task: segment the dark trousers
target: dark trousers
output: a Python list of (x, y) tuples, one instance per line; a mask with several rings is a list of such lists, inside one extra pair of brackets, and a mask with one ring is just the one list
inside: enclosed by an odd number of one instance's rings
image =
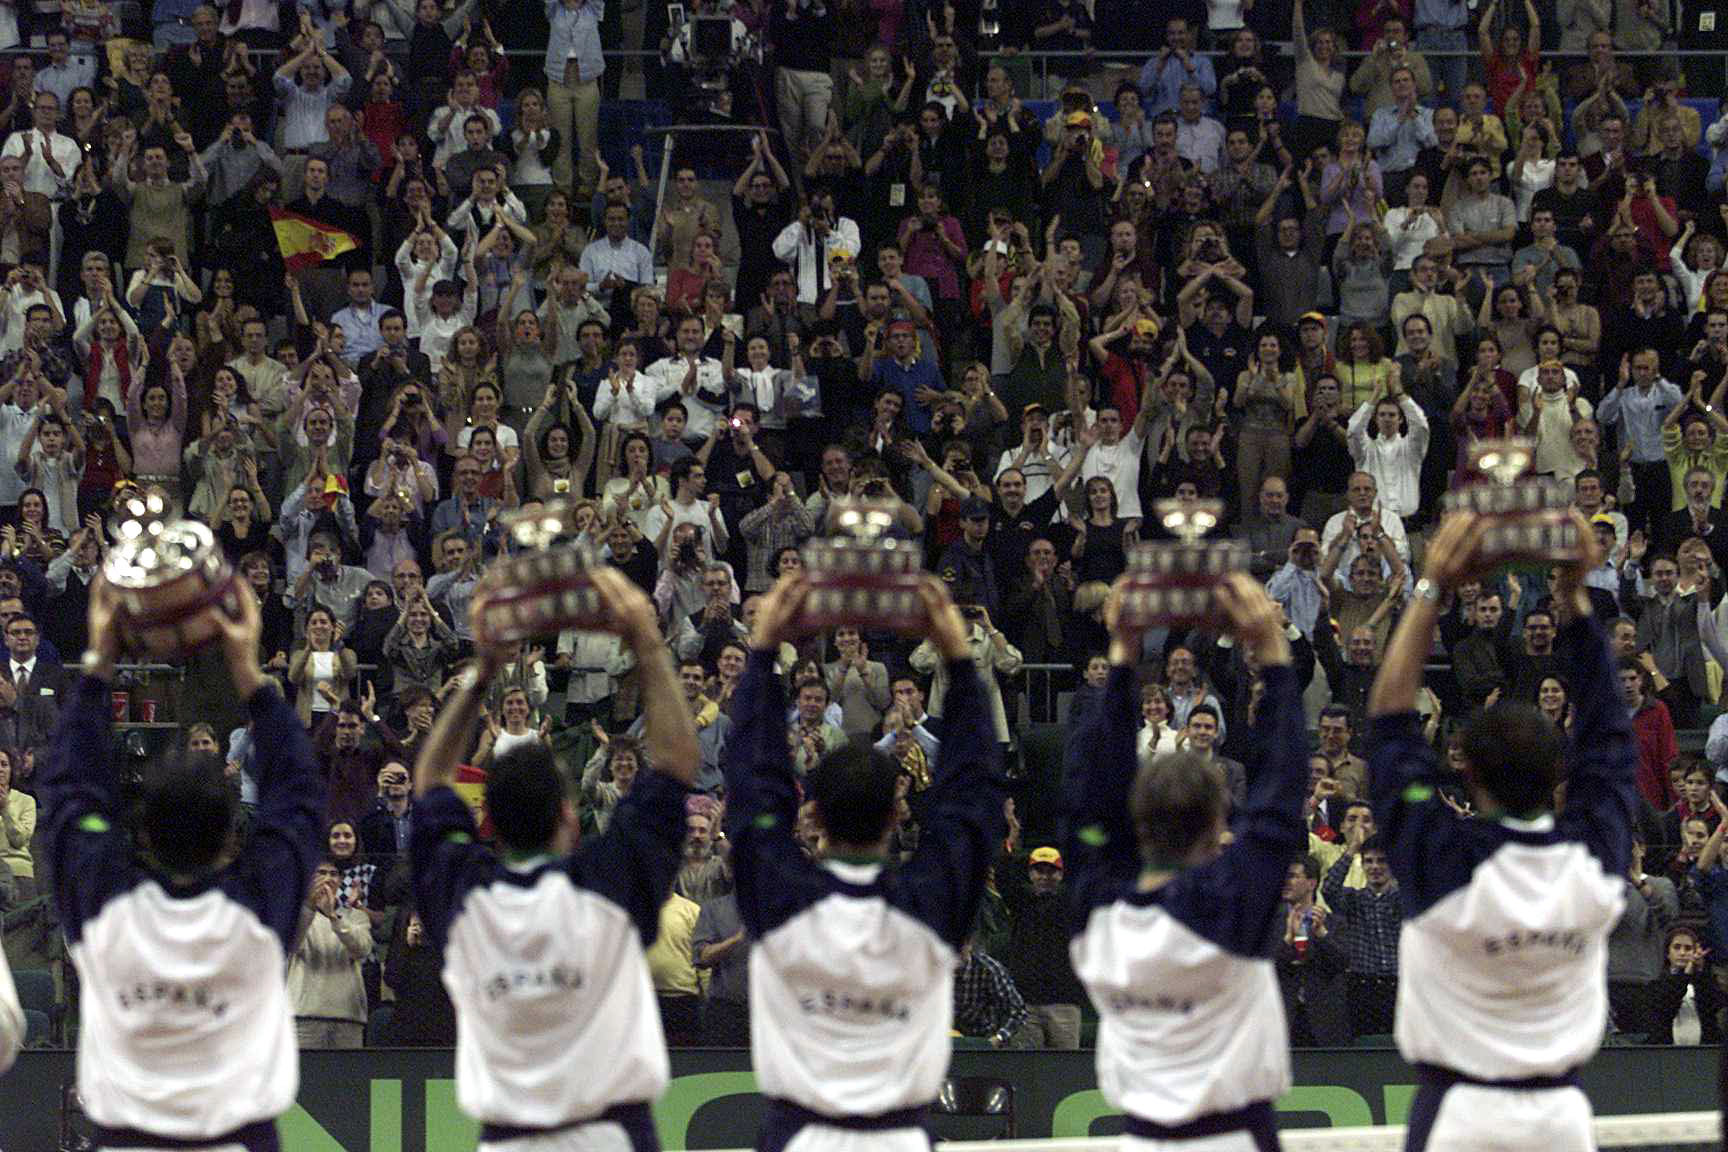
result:
[(1397, 990), (1397, 979), (1395, 975), (1378, 976), (1350, 973), (1347, 983), (1350, 1000), (1350, 1022), (1353, 1036), (1382, 1035), (1392, 1032), (1394, 1019)]
[(657, 999), (668, 1046), (674, 1047), (694, 1047), (701, 1041), (702, 1003), (700, 997), (683, 995), (659, 994)]
[(702, 1045), (709, 1047), (724, 1047), (747, 1048), (750, 1043), (749, 1008), (747, 1003), (729, 1001), (710, 1000), (702, 1007)]
[(1627, 511), (1629, 532), (1641, 529), (1651, 538), (1655, 537), (1663, 520), (1670, 510), (1672, 498), (1671, 476), (1667, 462), (1643, 463), (1633, 461), (1629, 463), (1635, 488), (1635, 499)]

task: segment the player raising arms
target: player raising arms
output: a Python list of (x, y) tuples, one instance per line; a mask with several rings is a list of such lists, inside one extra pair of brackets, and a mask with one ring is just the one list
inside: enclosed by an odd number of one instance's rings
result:
[[(1573, 726), (1566, 738), (1530, 704), (1503, 702), (1471, 719), (1462, 740), (1476, 818), (1461, 817), (1438, 793), (1438, 757), (1423, 735), (1415, 704), (1437, 619), (1457, 585), (1478, 574), (1482, 524), (1467, 514), (1446, 519), (1426, 550), (1425, 571), (1395, 632), (1369, 699), (1371, 799), (1404, 901), (1395, 1039), (1422, 1079), (1408, 1121), (1407, 1149), (1485, 1150), (1512, 1147), (1578, 1152), (1594, 1147), (1589, 1101), (1577, 1086), (1576, 1071), (1600, 1045), (1606, 1021), (1606, 940), (1624, 904), (1622, 878), (1628, 871), (1638, 758), (1606, 640), (1593, 616), (1583, 577), (1597, 562), (1594, 536), (1574, 511), (1586, 556), (1563, 569), (1554, 600), (1562, 624), (1558, 647), (1573, 690)], [(1556, 815), (1553, 798), (1565, 764), (1565, 802)]]
[(229, 789), (222, 760), (212, 753), (173, 752), (145, 772), (137, 831), (141, 860), (123, 828), (107, 697), (121, 646), (115, 594), (102, 579), (92, 587), (83, 673), (62, 713), (39, 784), (56, 905), (81, 982), (77, 1080), (86, 1114), (97, 1124), (96, 1145), (105, 1149), (166, 1148), (275, 1152), (279, 1145), (274, 1121), (293, 1104), (299, 1085), (294, 1023), (286, 986), (287, 961), (299, 937), (305, 897), (321, 850), (325, 795), (309, 741), (292, 707), (265, 681), (257, 662), (261, 617), (248, 585), (236, 583), (239, 614), (219, 617), (220, 646), (233, 684), (252, 720), (260, 798), (244, 848), (233, 846), (237, 798)]
[(1291, 665), (1291, 650), (1275, 607), (1258, 584), (1238, 572), (1221, 584), (1216, 595), (1238, 644), (1257, 656), (1265, 689), (1253, 723), (1246, 803), (1234, 819), (1234, 842), (1221, 850), (1229, 793), (1214, 764), (1188, 753), (1172, 753), (1138, 767), (1135, 738), (1142, 717), (1134, 670), (1141, 636), (1120, 621), (1120, 591), (1107, 602), (1111, 666), (1103, 700), (1072, 727), (1068, 748), (1067, 843), (1075, 935), (1070, 947), (1074, 969), (1100, 1013), (1096, 1058), (1099, 1084), (1107, 1102), (1125, 1112), (1128, 1147), (1175, 1148), (1203, 1139), (1206, 1152), (1267, 1152), (1278, 1147), (1272, 1101), (1292, 1083), (1287, 1031), (1272, 955), (1274, 922), (1289, 864), (1307, 842), (1302, 814), (1307, 775), (1299, 686)]
[(650, 1151), (658, 1147), (648, 1107), (669, 1081), (669, 1059), (645, 956), (684, 854), (685, 796), (699, 762), (695, 727), (651, 603), (616, 569), (598, 568), (590, 574), (606, 613), (634, 653), (640, 672), (646, 719), (646, 755), (650, 768), (621, 799), (607, 831), (571, 855), (561, 855), (576, 821), (550, 753), (539, 741), (518, 747), (493, 761), (485, 786), (486, 809), (504, 857), (481, 845), (471, 810), (449, 786), (478, 722), (486, 682), (514, 653), (482, 644), (436, 723), (417, 762), (410, 850), (417, 913), (444, 960), (444, 979), (457, 1013), (457, 1104), (482, 1124), (480, 1148), (519, 1151), (583, 1149)]
[(804, 780), (827, 844), (825, 861), (807, 859), (794, 836), (800, 800), (787, 738), (786, 692), (773, 667), (780, 642), (795, 638), (808, 584), (798, 574), (782, 577), (761, 605), (733, 712), (738, 725), (727, 747), (728, 821), (740, 913), (754, 943), (749, 959), (752, 1059), (769, 1111), (757, 1146), (767, 1152), (788, 1148), (929, 1152), (924, 1116), (946, 1077), (949, 1062), (954, 973), (960, 948), (973, 929), (992, 854), (1002, 835), (1002, 799), (992, 777), (1000, 759), (979, 674), (971, 661), (967, 625), (939, 582), (929, 577), (921, 586), (929, 637), (948, 667), (943, 739), (926, 800), (918, 851), (896, 871), (884, 867), (897, 804), (897, 762), (858, 739), (825, 754)]

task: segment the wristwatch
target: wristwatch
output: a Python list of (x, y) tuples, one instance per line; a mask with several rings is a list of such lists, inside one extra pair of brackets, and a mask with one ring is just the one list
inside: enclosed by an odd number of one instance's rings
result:
[(1424, 600), (1440, 605), (1446, 598), (1446, 594), (1440, 586), (1426, 577), (1418, 578), (1413, 588), (1413, 597), (1418, 600)]

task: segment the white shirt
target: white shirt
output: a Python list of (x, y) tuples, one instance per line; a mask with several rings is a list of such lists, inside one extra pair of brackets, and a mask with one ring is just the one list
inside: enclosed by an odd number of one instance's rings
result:
[(593, 409), (594, 420), (624, 426), (645, 424), (651, 421), (660, 392), (660, 385), (647, 374), (637, 371), (627, 380), (616, 374), (610, 375), (599, 384)]
[(1405, 223), (1413, 214), (1406, 206), (1389, 209), (1384, 218), (1383, 226), (1391, 242), (1394, 270), (1410, 271), (1417, 256), (1421, 255), (1427, 242), (1439, 236), (1440, 230), (1438, 223), (1428, 213), (1422, 212), (1405, 228)]
[(688, 373), (690, 358), (682, 356), (671, 356), (658, 361), (648, 367), (647, 374), (655, 383), (658, 398), (667, 398), (680, 395), (688, 416), (685, 438), (692, 441), (705, 439), (726, 406), (729, 394), (721, 361), (709, 358), (698, 358), (694, 394), (681, 395), (684, 381)]
[[(57, 132), (45, 138), (36, 129), (29, 131), (30, 143), (30, 155), (24, 166), (23, 182), (26, 190), (39, 193), (51, 199), (59, 199), (61, 195), (61, 178), (57, 177), (43, 158), (45, 149), (50, 151), (64, 173), (64, 180), (68, 185), (82, 157), (82, 151), (75, 140)], [(23, 156), (25, 133), (13, 132), (0, 149), (0, 157), (12, 157)]]
[(1368, 437), (1367, 428), (1377, 404), (1365, 401), (1351, 417), (1347, 429), (1350, 450), (1360, 469), (1374, 477), (1384, 511), (1389, 511), (1400, 517), (1414, 515), (1420, 504), (1419, 482), (1421, 465), (1429, 443), (1429, 425), (1419, 406), (1406, 394), (1401, 394), (1398, 399), (1409, 430), (1403, 435)]
[(1117, 519), (1140, 519), (1142, 515), (1139, 493), (1139, 481), (1142, 462), (1143, 438), (1130, 427), (1115, 445), (1096, 443), (1088, 453), (1080, 469), (1081, 483), (1100, 476), (1110, 480), (1114, 487), (1118, 503)]
[[(818, 289), (816, 240), (813, 232), (794, 219), (772, 242), (772, 251), (776, 258), (794, 268), (798, 278), (798, 302), (813, 305), (819, 303), (821, 295)], [(856, 258), (862, 250), (858, 225), (848, 217), (838, 217), (826, 238), (822, 255), (823, 287), (833, 285), (831, 261), (837, 251)]]
[(1176, 150), (1179, 156), (1189, 161), (1202, 173), (1209, 174), (1215, 171), (1223, 154), (1226, 135), (1223, 126), (1217, 121), (1203, 115), (1199, 120), (1191, 124), (1178, 118)]

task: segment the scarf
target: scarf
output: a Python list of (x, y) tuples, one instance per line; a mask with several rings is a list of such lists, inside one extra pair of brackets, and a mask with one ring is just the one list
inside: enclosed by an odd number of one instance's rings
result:
[[(92, 343), (85, 371), (83, 404), (85, 411), (91, 411), (98, 394), (104, 368), (105, 348), (100, 339)], [(123, 408), (130, 393), (131, 381), (131, 369), (129, 353), (122, 344), (122, 353), (114, 357)]]

